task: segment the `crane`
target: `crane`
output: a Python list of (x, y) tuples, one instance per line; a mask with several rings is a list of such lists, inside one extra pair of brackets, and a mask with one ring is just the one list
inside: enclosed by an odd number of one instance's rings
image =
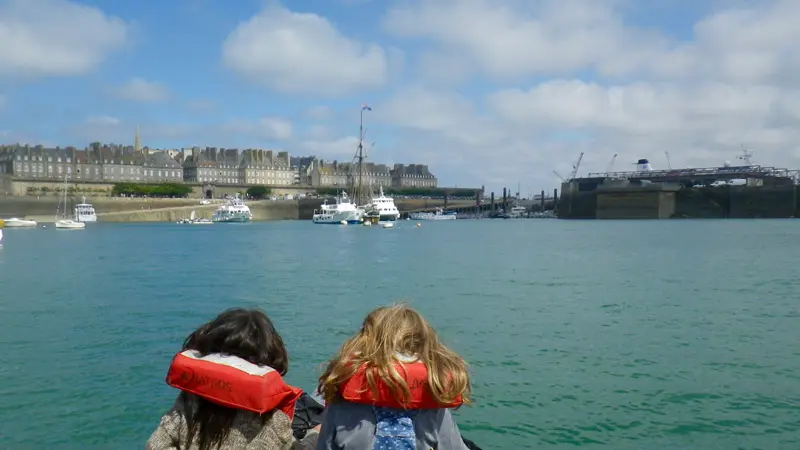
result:
[(612, 172), (613, 170), (614, 164), (616, 159), (618, 155), (619, 154), (615, 153), (607, 166), (606, 171), (608, 173)]
[(576, 162), (573, 166), (573, 170), (570, 175), (569, 180), (570, 181), (576, 178), (582, 159), (584, 155), (584, 152), (581, 152)]

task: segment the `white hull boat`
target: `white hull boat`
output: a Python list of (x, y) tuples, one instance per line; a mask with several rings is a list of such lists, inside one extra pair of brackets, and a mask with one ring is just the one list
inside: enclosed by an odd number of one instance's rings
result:
[(20, 219), (18, 218), (12, 218), (4, 220), (4, 226), (8, 228), (36, 227), (37, 223), (36, 221)]
[(84, 222), (75, 221), (70, 219), (63, 219), (61, 220), (56, 220), (55, 225), (56, 229), (84, 229), (86, 225)]
[(322, 205), (320, 210), (315, 210), (312, 216), (312, 222), (316, 224), (356, 224), (361, 223), (363, 216), (363, 211), (350, 201), (346, 193), (342, 192), (341, 196), (336, 198), (336, 203), (330, 206), (326, 203)]
[(217, 222), (244, 223), (252, 220), (252, 214), (249, 208), (242, 200), (238, 198), (231, 199), (225, 204), (221, 205), (215, 212), (212, 217), (211, 222)]
[[(67, 177), (65, 174), (64, 192), (63, 196), (64, 204), (64, 216), (60, 215), (60, 201), (57, 207), (56, 217), (54, 221), (56, 229), (61, 229), (76, 230), (85, 228), (85, 223), (78, 220), (77, 215), (74, 220), (67, 217), (65, 212), (68, 210), (67, 203)], [(77, 213), (77, 208), (75, 210)]]
[(370, 203), (364, 208), (367, 214), (373, 216), (378, 216), (378, 222), (389, 222), (398, 220), (400, 216), (400, 213), (394, 202), (393, 198), (385, 196), (383, 191), (383, 187), (381, 185), (378, 197), (372, 198)]
[(75, 205), (74, 212), (76, 220), (80, 222), (96, 222), (97, 220), (96, 212), (92, 204), (86, 203), (86, 199), (84, 196), (82, 199), (82, 203)]
[(214, 222), (208, 219), (202, 218), (196, 218), (196, 211), (191, 211), (190, 218), (186, 219), (187, 218), (180, 220), (176, 223), (180, 224), (203, 225), (209, 224), (213, 224)]
[(437, 208), (435, 213), (425, 212), (409, 213), (409, 218), (415, 220), (430, 220), (434, 221), (447, 220), (453, 220), (457, 219), (457, 212), (444, 212), (441, 208)]

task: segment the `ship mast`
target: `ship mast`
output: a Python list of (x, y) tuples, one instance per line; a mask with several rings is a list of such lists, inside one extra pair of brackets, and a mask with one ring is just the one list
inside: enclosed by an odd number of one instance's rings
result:
[(369, 200), (365, 196), (363, 183), (364, 173), (364, 161), (365, 157), (364, 152), (364, 139), (365, 135), (364, 122), (364, 111), (371, 111), (371, 107), (365, 104), (361, 106), (360, 115), (359, 139), (357, 152), (354, 158), (356, 162), (358, 172), (356, 185), (353, 192), (353, 200), (357, 205), (364, 204)]

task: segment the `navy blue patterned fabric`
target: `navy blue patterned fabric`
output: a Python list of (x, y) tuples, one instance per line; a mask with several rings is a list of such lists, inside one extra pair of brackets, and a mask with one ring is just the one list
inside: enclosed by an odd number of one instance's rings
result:
[(411, 411), (401, 411), (384, 408), (375, 407), (376, 421), (376, 435), (373, 450), (417, 450), (416, 439), (413, 423), (411, 416)]

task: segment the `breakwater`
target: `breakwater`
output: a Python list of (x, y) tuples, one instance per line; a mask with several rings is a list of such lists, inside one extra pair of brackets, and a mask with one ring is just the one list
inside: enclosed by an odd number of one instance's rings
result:
[(800, 187), (793, 185), (747, 186), (681, 187), (667, 183), (654, 183), (650, 185), (638, 186), (599, 186), (594, 189), (582, 191), (567, 184), (563, 185), (557, 213), (559, 218), (570, 219), (614, 219), (719, 218), (745, 219), (750, 218), (789, 218), (800, 217)]

